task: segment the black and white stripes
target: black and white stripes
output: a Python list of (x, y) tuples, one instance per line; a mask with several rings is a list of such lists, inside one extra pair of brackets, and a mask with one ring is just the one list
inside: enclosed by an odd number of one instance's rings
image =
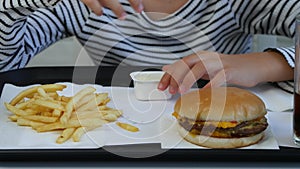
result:
[[(251, 51), (252, 34), (264, 34), (281, 35), (289, 37), (294, 37), (294, 24), (295, 16), (300, 13), (300, 0), (190, 0), (176, 12), (158, 21), (151, 20), (146, 13), (136, 14), (127, 0), (119, 0), (129, 15), (126, 20), (121, 21), (116, 18), (112, 11), (104, 9), (104, 16), (96, 16), (79, 0), (1, 0), (0, 5), (0, 72), (24, 67), (33, 56), (57, 41), (68, 36), (76, 36), (84, 46), (95, 63), (105, 65), (160, 65), (169, 64), (180, 58), (201, 50), (209, 50), (227, 54), (246, 53)], [(275, 50), (283, 54), (290, 65), (294, 67), (294, 48), (279, 48)]]

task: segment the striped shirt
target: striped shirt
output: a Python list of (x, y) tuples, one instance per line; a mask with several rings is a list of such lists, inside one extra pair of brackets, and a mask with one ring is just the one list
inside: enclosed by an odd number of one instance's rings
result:
[[(35, 55), (57, 41), (70, 36), (76, 36), (96, 64), (107, 65), (124, 65), (157, 66), (169, 64), (183, 57), (202, 50), (215, 51), (226, 54), (234, 54), (251, 52), (252, 35), (259, 34), (280, 35), (293, 38), (295, 31), (295, 16), (300, 13), (300, 0), (190, 0), (183, 6), (173, 13), (157, 21), (151, 20), (145, 12), (139, 14), (134, 12), (127, 0), (119, 0), (128, 15), (125, 21), (118, 20), (112, 11), (105, 8), (103, 16), (97, 16), (79, 0), (2, 0), (0, 7), (0, 70), (5, 71), (24, 67)], [(289, 48), (279, 48), (271, 49), (283, 54), (290, 66), (294, 68), (294, 47)], [(290, 82), (283, 82), (285, 86)]]

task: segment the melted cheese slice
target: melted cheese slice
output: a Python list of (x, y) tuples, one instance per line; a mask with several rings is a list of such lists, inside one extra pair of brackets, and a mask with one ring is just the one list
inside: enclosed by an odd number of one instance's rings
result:
[[(236, 122), (217, 122), (207, 121), (202, 123), (206, 125), (211, 125), (221, 128), (230, 128), (235, 127), (240, 123)], [(177, 120), (179, 117), (179, 116), (177, 112), (173, 112), (172, 114)]]
[(236, 122), (205, 122), (205, 125), (211, 125), (221, 128), (231, 128), (236, 126), (239, 124)]
[(179, 118), (179, 114), (177, 112), (173, 112), (172, 115), (173, 116), (177, 119)]

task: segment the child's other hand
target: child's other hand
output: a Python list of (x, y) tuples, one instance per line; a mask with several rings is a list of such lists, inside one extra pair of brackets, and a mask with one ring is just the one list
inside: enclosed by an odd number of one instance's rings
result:
[[(125, 19), (126, 15), (126, 13), (122, 7), (119, 1), (120, 0), (80, 0), (89, 7), (95, 14), (100, 16), (101, 14), (102, 16), (103, 12), (102, 8), (105, 7), (111, 9), (116, 15), (119, 19)], [(140, 13), (143, 9), (142, 0), (128, 0), (135, 11)]]

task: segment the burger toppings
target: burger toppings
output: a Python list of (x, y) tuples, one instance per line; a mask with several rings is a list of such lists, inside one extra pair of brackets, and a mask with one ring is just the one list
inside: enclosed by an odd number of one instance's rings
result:
[(217, 122), (207, 121), (206, 123), (205, 121), (206, 125), (211, 125), (215, 126), (219, 128), (229, 128), (234, 127), (238, 125), (238, 122), (234, 121), (228, 122)]
[(265, 117), (261, 117), (250, 121), (236, 122), (238, 121), (225, 122), (207, 121), (196, 121), (183, 117), (182, 119), (177, 113), (173, 113), (173, 115), (177, 118), (180, 125), (186, 130), (195, 135), (203, 135), (212, 137), (225, 138), (234, 138), (247, 137), (255, 135), (260, 133), (266, 129), (268, 125), (267, 120)]

